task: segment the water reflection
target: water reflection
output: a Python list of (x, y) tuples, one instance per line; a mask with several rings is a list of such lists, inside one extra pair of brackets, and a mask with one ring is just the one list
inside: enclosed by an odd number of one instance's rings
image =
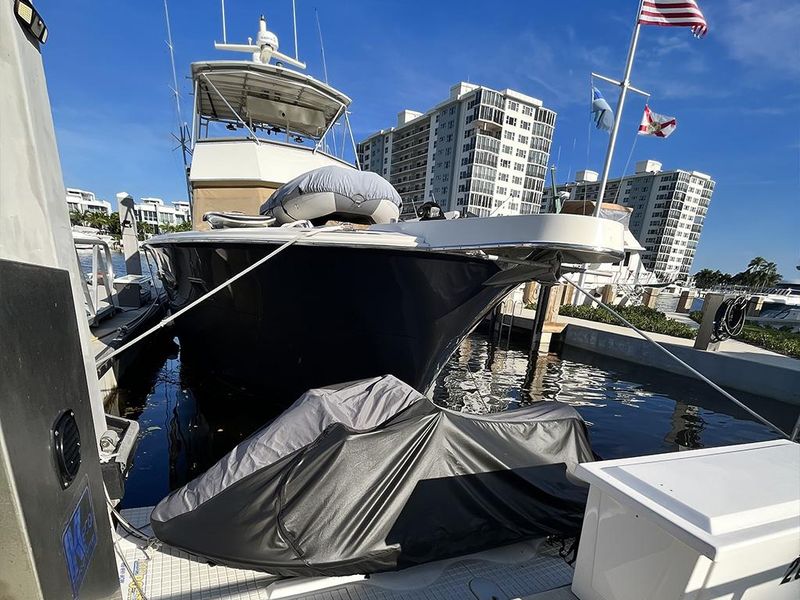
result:
[[(512, 343), (510, 348), (492, 348), (486, 336), (477, 332), (465, 340), (438, 378), (433, 391), (434, 402), (453, 409), (473, 413), (500, 412), (544, 399), (571, 403), (588, 423), (593, 450), (602, 458), (616, 458), (683, 449), (774, 439), (776, 435), (705, 385), (689, 379), (567, 348), (560, 357), (553, 355), (539, 357), (529, 364), (525, 344)], [(247, 389), (233, 387), (180, 363), (178, 348), (173, 339), (155, 340), (122, 382), (115, 402), (116, 412), (139, 421), (142, 435), (124, 501), (125, 507), (153, 505), (169, 492), (201, 474), (245, 438), (278, 415), (279, 409)], [(789, 430), (796, 417), (796, 407), (736, 393), (738, 397), (779, 425)]]
[[(574, 406), (589, 424), (593, 448), (602, 458), (615, 458), (669, 451), (773, 439), (777, 436), (745, 412), (704, 384), (691, 379), (565, 347), (561, 355), (539, 356), (529, 366), (525, 344), (512, 344), (510, 348), (492, 349), (487, 336), (474, 333), (460, 348), (438, 378), (433, 394), (435, 402), (453, 409), (473, 413), (497, 412), (540, 400), (557, 400)], [(795, 407), (735, 391), (738, 398), (786, 430), (790, 429), (796, 416)]]
[(164, 338), (154, 341), (144, 354), (145, 358), (129, 369), (108, 409), (112, 412), (138, 421), (141, 434), (133, 468), (128, 479), (123, 507), (153, 505), (170, 491), (178, 488), (204, 472), (249, 435), (280, 413), (262, 397), (258, 397), (246, 389), (233, 387), (181, 364), (176, 340)]

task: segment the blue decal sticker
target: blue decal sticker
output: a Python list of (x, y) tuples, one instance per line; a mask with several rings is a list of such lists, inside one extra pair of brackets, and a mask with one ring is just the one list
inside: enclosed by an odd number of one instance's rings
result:
[(67, 569), (71, 584), (73, 598), (77, 598), (81, 586), (89, 566), (94, 551), (97, 544), (97, 535), (95, 517), (87, 483), (73, 513), (64, 530), (62, 540)]

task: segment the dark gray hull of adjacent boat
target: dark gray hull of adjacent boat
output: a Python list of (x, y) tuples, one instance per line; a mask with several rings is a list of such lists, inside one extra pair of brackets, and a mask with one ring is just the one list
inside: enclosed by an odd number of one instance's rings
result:
[[(360, 248), (326, 245), (293, 246), (184, 314), (176, 322), (184, 362), (209, 370), (230, 382), (264, 390), (266, 401), (291, 402), (308, 388), (391, 373), (424, 393), (460, 342), (511, 288), (483, 284), (500, 270), (495, 263), (468, 256), (399, 249)], [(162, 256), (165, 283), (173, 311), (178, 310), (275, 249), (278, 244), (164, 244), (153, 246)]]

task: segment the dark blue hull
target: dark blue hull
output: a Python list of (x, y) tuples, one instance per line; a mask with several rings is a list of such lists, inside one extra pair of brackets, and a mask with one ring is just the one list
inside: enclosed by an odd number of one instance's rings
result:
[[(211, 371), (229, 381), (265, 391), (267, 401), (290, 402), (308, 388), (391, 373), (424, 393), (459, 343), (509, 290), (511, 286), (488, 286), (483, 284), (500, 270), (495, 263), (466, 256), (404, 250), (294, 245), (175, 321), (184, 359)], [(173, 311), (181, 308), (278, 247), (267, 244), (169, 244), (154, 247), (164, 257), (165, 283)]]

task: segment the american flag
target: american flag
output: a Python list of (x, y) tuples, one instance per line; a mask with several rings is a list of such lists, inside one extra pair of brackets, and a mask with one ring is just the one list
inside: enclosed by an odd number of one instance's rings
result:
[(638, 23), (644, 25), (673, 26), (681, 26), (690, 27), (695, 37), (703, 37), (708, 30), (705, 18), (695, 0), (644, 0), (639, 18)]

